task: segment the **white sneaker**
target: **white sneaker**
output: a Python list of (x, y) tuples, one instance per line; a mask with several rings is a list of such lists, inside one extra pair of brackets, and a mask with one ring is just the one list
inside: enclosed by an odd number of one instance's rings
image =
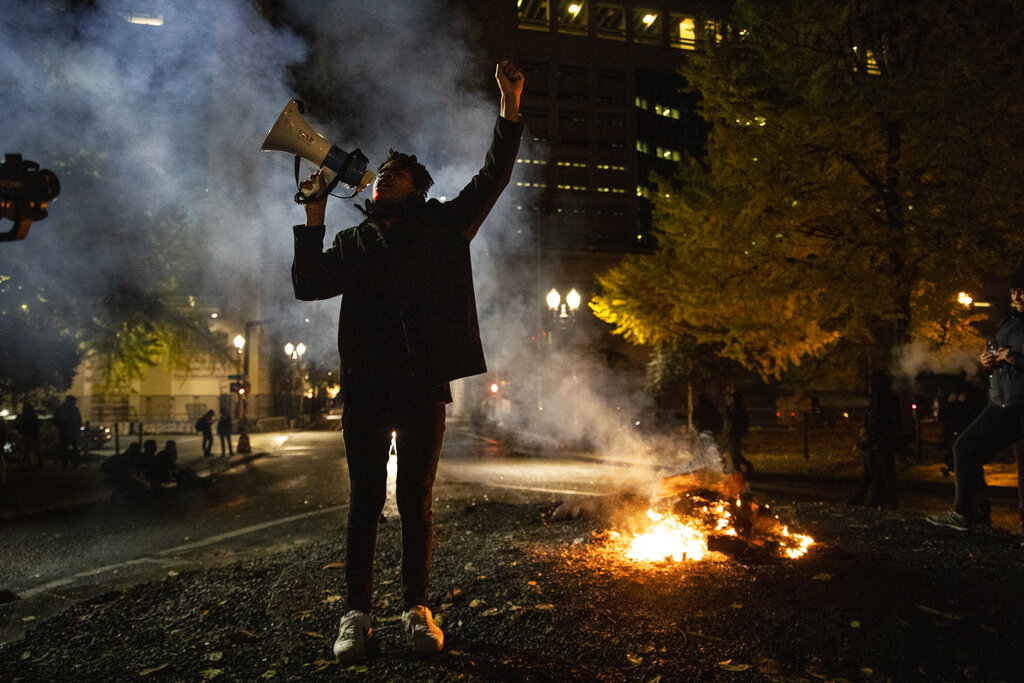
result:
[(443, 647), (444, 635), (440, 628), (436, 625), (428, 608), (424, 606), (413, 606), (402, 614), (403, 630), (411, 636), (414, 650), (419, 653), (428, 654), (439, 652)]
[(370, 615), (364, 612), (356, 610), (351, 610), (340, 619), (339, 634), (333, 645), (333, 652), (339, 662), (350, 662), (362, 660), (365, 656), (365, 642), (372, 632)]

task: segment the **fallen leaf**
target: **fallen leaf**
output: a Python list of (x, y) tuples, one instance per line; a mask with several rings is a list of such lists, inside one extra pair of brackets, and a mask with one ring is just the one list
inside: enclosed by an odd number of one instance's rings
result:
[(314, 631), (300, 631), (300, 634), (304, 635), (310, 638), (317, 639), (322, 639), (326, 636)]
[(480, 599), (475, 599), (470, 602), (470, 608), (477, 608), (484, 604), (486, 602)]
[(481, 616), (493, 616), (499, 613), (501, 611), (497, 608), (490, 608), (481, 612)]
[(733, 603), (731, 606), (732, 608), (737, 610), (742, 609), (743, 605), (740, 603)]
[(643, 661), (643, 656), (634, 656), (627, 653), (626, 658), (634, 665), (639, 666)]
[(22, 618), (23, 623), (24, 622), (29, 622), (33, 621), (37, 618), (33, 615), (29, 615)]
[(320, 658), (313, 662), (312, 666), (315, 667), (314, 671), (322, 671), (336, 664), (336, 660)]
[(170, 570), (167, 572), (167, 576), (171, 577), (175, 577), (179, 575), (179, 572), (175, 570)]
[(262, 674), (261, 674), (260, 678), (264, 680), (268, 680), (274, 678), (276, 675), (276, 669), (269, 669)]
[(921, 604), (917, 604), (917, 606), (921, 611), (935, 616), (938, 616), (942, 613), (938, 610)]
[(739, 672), (746, 671), (753, 667), (751, 664), (745, 664), (739, 663), (735, 664), (727, 663), (719, 663), (718, 667), (726, 671)]
[(160, 671), (169, 666), (170, 662), (167, 662), (159, 666), (144, 669), (138, 672), (140, 676), (146, 676), (153, 673)]
[(223, 657), (223, 652), (219, 651), (214, 651), (206, 654), (205, 657), (208, 661), (220, 661)]
[(225, 672), (221, 669), (213, 668), (209, 668), (202, 671), (201, 676), (203, 680), (212, 680), (223, 674)]
[(824, 581), (830, 581), (832, 577), (827, 573), (820, 573), (811, 578), (813, 580)]
[(342, 599), (342, 596), (334, 594), (336, 595), (328, 595), (322, 602), (322, 604), (332, 604)]
[(651, 679), (646, 683), (660, 683), (661, 679), (661, 675), (657, 675), (655, 678)]
[(535, 606), (535, 608), (541, 610), (552, 610), (556, 607), (552, 604), (539, 604)]
[(27, 650), (21, 654), (20, 659), (22, 661), (28, 660), (31, 656), (31, 651)]
[(344, 563), (340, 562), (333, 562), (328, 564), (327, 564), (322, 567), (323, 570), (332, 569), (341, 569), (345, 567)]
[(861, 667), (860, 670), (861, 674), (867, 677), (869, 677), (873, 676), (874, 670), (870, 667)]
[(851, 620), (850, 623), (850, 627), (855, 629), (859, 629), (861, 625), (861, 623), (857, 620)]

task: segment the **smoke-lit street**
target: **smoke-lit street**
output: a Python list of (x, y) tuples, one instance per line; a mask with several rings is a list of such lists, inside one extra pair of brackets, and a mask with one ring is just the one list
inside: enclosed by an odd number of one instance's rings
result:
[[(0, 554), (5, 558), (0, 574), (0, 586), (35, 604), (63, 605), (66, 596), (81, 596), (166, 575), (168, 571), (219, 565), (314, 540), (322, 541), (342, 534), (348, 491), (341, 432), (298, 432), (253, 435), (253, 448), (268, 454), (219, 474), (210, 488), (162, 491), (136, 501), (103, 501), (7, 522), (0, 540)], [(637, 469), (622, 463), (607, 464), (576, 458), (511, 456), (492, 440), (457, 424), (449, 427), (435, 491), (438, 509), (451, 499), (550, 501), (607, 494), (629, 484), (640, 490), (651, 487), (659, 474), (648, 468)], [(186, 437), (182, 450), (199, 448), (195, 437)], [(384, 516), (397, 518), (392, 494)], [(28, 601), (18, 608), (33, 610)]]

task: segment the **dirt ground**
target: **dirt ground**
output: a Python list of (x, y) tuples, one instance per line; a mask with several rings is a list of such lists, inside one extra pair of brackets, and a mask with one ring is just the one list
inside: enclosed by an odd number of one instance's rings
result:
[(345, 667), (334, 662), (330, 647), (342, 606), (343, 570), (338, 543), (317, 543), (232, 566), (198, 572), (171, 572), (161, 581), (112, 592), (73, 606), (28, 632), (25, 640), (0, 647), (0, 681), (102, 680), (617, 681), (1002, 681), (1020, 680), (1020, 647), (1024, 630), (1024, 551), (1019, 538), (1002, 531), (959, 533), (926, 525), (917, 512), (879, 512), (818, 503), (774, 504), (775, 514), (792, 528), (817, 539), (807, 556), (796, 560), (719, 558), (694, 562), (636, 563), (627, 559), (602, 517), (589, 515), (565, 521), (553, 520), (554, 505), (464, 500), (436, 512), (435, 611), (448, 637), (443, 653), (426, 659), (410, 655), (400, 626), (399, 533), (397, 519), (382, 524), (379, 544), (375, 636), (367, 663)]

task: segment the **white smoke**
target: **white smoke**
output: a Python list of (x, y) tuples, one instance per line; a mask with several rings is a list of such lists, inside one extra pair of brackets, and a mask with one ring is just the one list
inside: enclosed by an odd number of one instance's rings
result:
[[(164, 239), (156, 217), (181, 223), (195, 255), (194, 272), (181, 274), (187, 287), (220, 293), (231, 315), (302, 329), (311, 359), (337, 364), (336, 337), (338, 301), (304, 303), (293, 300), (289, 272), (292, 248), (291, 225), (304, 221), (303, 211), (292, 202), (291, 157), (256, 151), (287, 100), (304, 92), (323, 95), (310, 103), (309, 117), (327, 137), (345, 150), (361, 148), (374, 169), (392, 148), (418, 155), (434, 176), (433, 197), (453, 197), (482, 165), (500, 97), (492, 75), (497, 56), (475, 42), (472, 23), (441, 0), (388, 0), (366, 3), (297, 0), (280, 5), (275, 18), (316, 38), (310, 42), (262, 17), (250, 0), (205, 2), (97, 0), (91, 7), (0, 0), (0, 64), (1, 151), (20, 153), (59, 174), (63, 188), (46, 221), (34, 225), (28, 240), (2, 247), (0, 268), (32, 283), (62, 288), (81, 305), (95, 304), (110, 283), (144, 278)], [(629, 460), (640, 457), (684, 470), (717, 464), (717, 451), (676, 438), (653, 447), (630, 429), (632, 418), (647, 402), (638, 387), (627, 386), (601, 363), (557, 347), (538, 353), (535, 338), (544, 327), (537, 283), (550, 276), (540, 259), (520, 258), (529, 268), (499, 270), (509, 253), (530, 254), (533, 227), (505, 193), (473, 244), (478, 303), (490, 366), (515, 376), (513, 383), (546, 392), (519, 415), (522, 431), (561, 441), (586, 440), (607, 457)], [(359, 220), (359, 214), (345, 201), (330, 200), (327, 237)], [(128, 12), (161, 18), (158, 26), (128, 22)], [(519, 156), (538, 157), (546, 152), (526, 145)], [(529, 73), (523, 103), (530, 103)]]

